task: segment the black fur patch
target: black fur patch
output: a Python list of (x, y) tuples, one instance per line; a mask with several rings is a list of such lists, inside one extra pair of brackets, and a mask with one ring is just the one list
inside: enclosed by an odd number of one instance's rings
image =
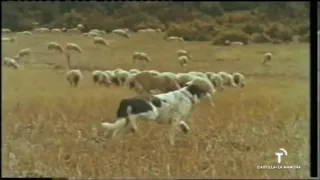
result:
[(196, 95), (199, 99), (204, 96), (207, 92), (204, 90), (195, 85), (191, 85), (187, 87), (187, 89), (192, 95)]
[(151, 102), (154, 106), (159, 107), (157, 108), (161, 107), (162, 103), (160, 98), (154, 97), (152, 97)]
[(137, 114), (147, 112), (152, 110), (152, 107), (147, 102), (147, 101), (140, 98), (132, 98), (128, 99), (125, 99), (121, 101), (117, 111), (116, 117), (119, 118), (129, 117), (128, 116), (127, 109), (130, 105), (132, 109), (132, 114)]

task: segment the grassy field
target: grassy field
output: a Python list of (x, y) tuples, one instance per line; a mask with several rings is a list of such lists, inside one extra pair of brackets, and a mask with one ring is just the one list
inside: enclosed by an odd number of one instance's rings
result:
[[(26, 36), (18, 36), (16, 43), (3, 43), (2, 56), (12, 56), (18, 53), (21, 49), (29, 47), (34, 51), (33, 56), (24, 60), (34, 63), (22, 63), (23, 69), (14, 70), (3, 67), (2, 80), (2, 116), (2, 144), (2, 170), (3, 176), (35, 176), (113, 178), (127, 177), (152, 178), (194, 178), (198, 177), (209, 178), (288, 178), (309, 177), (309, 44), (261, 45), (251, 45), (240, 47), (225, 47), (211, 46), (209, 42), (168, 42), (163, 40), (163, 34), (133, 34), (130, 40), (113, 35), (104, 35), (111, 43), (110, 48), (93, 46), (91, 38), (75, 34), (50, 34)], [(103, 88), (94, 86), (91, 80), (90, 72), (84, 72), (84, 78), (78, 88), (71, 88), (64, 78), (65, 70), (55, 70), (38, 66), (42, 63), (54, 63), (65, 66), (64, 56), (47, 51), (46, 42), (54, 41), (64, 44), (68, 42), (78, 43), (84, 50), (81, 55), (74, 54), (71, 59), (73, 65), (102, 67), (100, 69), (131, 68), (142, 68), (130, 62), (134, 51), (143, 51), (150, 55), (152, 62), (145, 68), (163, 71), (181, 72), (182, 70), (177, 63), (175, 51), (181, 48), (189, 50), (193, 58), (187, 68), (188, 71), (239, 72), (245, 73), (247, 85), (243, 88), (229, 88), (222, 92), (217, 92), (215, 98), (216, 107), (212, 108), (205, 100), (195, 108), (190, 134), (180, 135), (174, 148), (168, 144), (167, 126), (147, 122), (140, 124), (140, 133), (135, 135), (128, 134), (118, 142), (107, 139), (101, 135), (99, 126), (102, 121), (114, 121), (116, 108), (120, 100), (135, 94), (124, 87)], [(301, 170), (258, 170), (257, 165), (278, 165), (275, 153), (284, 147), (288, 152), (288, 156), (283, 156), (281, 165), (301, 165)], [(264, 52), (273, 52), (274, 58), (269, 66), (261, 66)]]

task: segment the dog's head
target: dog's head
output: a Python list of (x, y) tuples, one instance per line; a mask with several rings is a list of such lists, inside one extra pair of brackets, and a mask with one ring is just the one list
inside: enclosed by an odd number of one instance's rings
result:
[(196, 103), (200, 102), (200, 100), (204, 98), (208, 98), (210, 100), (210, 104), (213, 106), (214, 106), (213, 99), (213, 94), (216, 92), (214, 88), (211, 84), (201, 81), (196, 81), (192, 80), (194, 81), (188, 81), (190, 82), (186, 83), (187, 87), (187, 89), (193, 97), (194, 102)]

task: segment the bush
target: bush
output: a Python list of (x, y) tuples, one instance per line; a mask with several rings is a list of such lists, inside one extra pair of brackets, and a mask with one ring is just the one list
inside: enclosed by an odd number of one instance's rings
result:
[(252, 22), (248, 22), (250, 23), (247, 23), (241, 27), (241, 30), (246, 33), (249, 34), (258, 33), (262, 33), (263, 31), (263, 26), (260, 24)]
[(253, 33), (250, 38), (250, 40), (254, 43), (268, 43), (272, 41), (272, 40), (269, 36), (264, 33)]
[(228, 40), (232, 42), (237, 41), (243, 42), (244, 44), (248, 44), (249, 39), (249, 35), (248, 34), (241, 31), (232, 29), (233, 30), (222, 31), (216, 35), (215, 39), (213, 40), (213, 44), (216, 45), (224, 45), (225, 41)]
[(293, 30), (292, 29), (288, 27), (283, 25), (283, 24), (276, 22), (271, 24), (266, 28), (264, 32), (272, 38), (277, 39), (284, 41), (291, 41), (294, 34)]

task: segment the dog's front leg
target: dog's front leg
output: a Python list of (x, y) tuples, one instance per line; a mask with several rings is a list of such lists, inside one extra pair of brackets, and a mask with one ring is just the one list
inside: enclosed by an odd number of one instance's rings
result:
[(169, 141), (170, 145), (174, 146), (175, 144), (175, 139), (178, 123), (179, 125), (179, 121), (175, 119), (172, 119), (172, 122), (171, 127), (169, 133)]

